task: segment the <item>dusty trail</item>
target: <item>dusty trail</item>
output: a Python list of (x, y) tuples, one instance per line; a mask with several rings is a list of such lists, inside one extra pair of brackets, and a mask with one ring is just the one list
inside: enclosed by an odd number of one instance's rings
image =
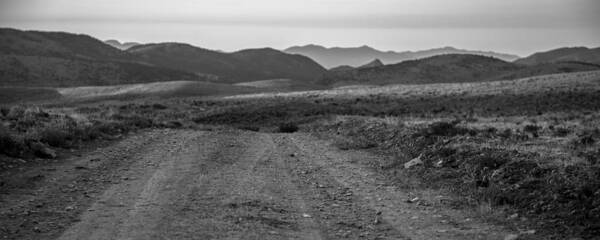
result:
[[(122, 156), (118, 171), (110, 173), (122, 181), (94, 185), (102, 190), (82, 201), (75, 201), (76, 216), (61, 229), (54, 232), (29, 232), (19, 235), (4, 235), (34, 239), (40, 236), (61, 239), (467, 239), (502, 239), (507, 233), (500, 228), (480, 223), (459, 221), (464, 217), (458, 212), (424, 209), (405, 203), (407, 195), (401, 191), (385, 185), (374, 172), (353, 163), (353, 158), (374, 157), (364, 153), (340, 152), (326, 143), (304, 134), (281, 134), (261, 133), (232, 130), (206, 131), (181, 130), (177, 131), (160, 131), (153, 134), (155, 140), (143, 143), (130, 154)], [(39, 199), (54, 195), (56, 187), (44, 187)], [(3, 217), (17, 206), (2, 208)], [(445, 216), (443, 223), (432, 215)], [(38, 224), (51, 220), (39, 218)], [(56, 185), (64, 184), (57, 180)]]

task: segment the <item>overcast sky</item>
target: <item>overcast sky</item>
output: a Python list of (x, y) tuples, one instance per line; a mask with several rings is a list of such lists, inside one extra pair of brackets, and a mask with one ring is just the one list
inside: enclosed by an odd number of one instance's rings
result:
[(533, 52), (564, 46), (577, 46), (600, 47), (600, 0), (209, 0), (140, 0), (136, 1), (118, 0), (0, 0), (0, 26), (21, 29), (63, 31), (88, 34), (103, 40), (116, 39), (121, 41), (158, 42), (168, 41), (187, 42), (201, 47), (231, 51), (244, 48), (269, 47), (282, 49), (294, 45), (316, 44), (343, 47), (367, 45), (384, 50), (416, 50), (446, 46), (473, 49), (498, 51), (526, 55)]

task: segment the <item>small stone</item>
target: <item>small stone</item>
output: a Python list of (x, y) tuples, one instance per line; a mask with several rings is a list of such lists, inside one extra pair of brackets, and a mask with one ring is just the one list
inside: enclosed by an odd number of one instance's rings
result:
[(523, 234), (535, 234), (536, 232), (536, 230), (532, 230), (534, 229), (530, 230), (528, 230), (521, 233)]
[(420, 157), (415, 158), (404, 164), (405, 169), (409, 169), (413, 167), (418, 165), (422, 165), (423, 163), (422, 159), (421, 161), (422, 154), (418, 156)]
[(509, 235), (505, 236), (504, 240), (516, 240), (520, 237), (519, 236), (518, 234), (507, 234)]

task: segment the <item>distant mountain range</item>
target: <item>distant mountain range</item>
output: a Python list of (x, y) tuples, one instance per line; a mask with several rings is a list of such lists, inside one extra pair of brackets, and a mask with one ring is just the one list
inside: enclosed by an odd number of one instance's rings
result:
[(502, 80), (514, 79), (539, 75), (567, 72), (572, 72), (600, 70), (600, 65), (572, 62), (546, 63), (531, 65), (525, 65), (508, 62), (495, 58), (477, 55), (461, 54), (445, 54), (422, 59), (406, 61), (400, 63), (380, 66), (354, 68), (347, 66), (330, 70), (316, 84), (331, 86), (358, 85), (414, 84), (472, 82)]
[(269, 48), (259, 49), (249, 49), (231, 53), (227, 53), (200, 48), (188, 44), (176, 43), (162, 43), (160, 44), (148, 44), (135, 46), (127, 50), (127, 52), (146, 62), (165, 67), (189, 72), (208, 77), (215, 81), (231, 83), (283, 78), (308, 82), (312, 82), (319, 78), (327, 70), (306, 56), (289, 54)]
[(117, 40), (105, 40), (107, 41), (103, 41), (107, 44), (121, 50), (126, 50), (134, 46), (140, 45), (140, 43), (132, 42), (124, 42), (122, 43)]
[(60, 87), (138, 83), (183, 80), (223, 82), (240, 82), (282, 78), (312, 82), (318, 79), (326, 70), (314, 61), (304, 56), (284, 53), (273, 49), (257, 49), (245, 50), (233, 53), (226, 53), (204, 49), (181, 43), (167, 43), (138, 45), (130, 47), (125, 52), (90, 36), (59, 32), (23, 31), (14, 29), (0, 28), (0, 86), (49, 87)]
[(568, 62), (584, 62), (589, 63), (600, 64), (600, 48), (594, 48), (592, 49), (584, 47), (574, 47), (572, 48), (562, 48), (551, 50), (546, 52), (542, 52), (536, 53), (530, 56), (518, 60), (514, 62), (516, 63), (528, 65), (533, 65), (543, 63)]
[[(250, 49), (229, 53), (201, 48), (184, 43), (122, 44), (117, 41), (104, 42), (86, 35), (57, 32), (25, 31), (0, 27), (0, 87), (61, 87), (107, 85), (187, 80), (231, 84), (236, 83), (255, 82), (247, 86), (284, 86), (289, 89), (313, 87), (317, 88), (357, 84), (405, 84), (489, 81), (516, 78), (555, 73), (600, 70), (599, 48), (564, 48), (540, 53), (512, 62), (502, 60), (511, 60), (517, 56), (487, 52), (460, 50), (452, 48), (446, 48), (415, 52), (382, 52), (365, 46), (358, 48), (325, 48), (313, 45), (286, 49), (287, 53), (270, 48)], [(330, 62), (328, 66), (339, 66), (328, 71), (309, 57), (318, 58), (311, 54), (322, 56)], [(402, 58), (419, 58), (411, 60), (402, 61)], [(472, 51), (476, 54), (465, 54)], [(402, 62), (389, 64), (396, 61)]]
[(414, 52), (410, 51), (401, 52), (387, 51), (382, 51), (366, 46), (354, 48), (343, 48), (339, 47), (327, 48), (317, 45), (308, 45), (304, 46), (295, 46), (284, 50), (284, 52), (295, 54), (300, 54), (311, 58), (328, 69), (344, 65), (355, 67), (360, 66), (365, 63), (379, 58), (383, 64), (393, 64), (408, 60), (412, 60), (444, 54), (470, 54), (494, 57), (506, 61), (513, 61), (519, 58), (519, 56), (509, 54), (490, 52), (458, 49), (450, 47), (439, 48)]

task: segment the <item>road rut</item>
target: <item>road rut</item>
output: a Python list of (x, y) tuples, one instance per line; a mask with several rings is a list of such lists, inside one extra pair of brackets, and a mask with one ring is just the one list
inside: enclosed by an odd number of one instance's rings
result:
[[(502, 239), (507, 233), (503, 228), (475, 221), (463, 222), (466, 217), (455, 211), (437, 211), (435, 215), (443, 215), (447, 220), (440, 222), (430, 209), (425, 209), (406, 203), (407, 194), (385, 183), (377, 173), (355, 163), (352, 159), (375, 157), (367, 153), (343, 152), (322, 141), (303, 133), (286, 134), (266, 133), (234, 130), (201, 131), (189, 130), (171, 130), (156, 133), (156, 139), (121, 159), (128, 164), (116, 173), (120, 180), (102, 186), (99, 192), (75, 208), (80, 209), (75, 220), (56, 233), (44, 235), (59, 239), (307, 239)], [(21, 238), (36, 238), (33, 231), (30, 235), (20, 235)], [(51, 220), (39, 219), (38, 224)]]

